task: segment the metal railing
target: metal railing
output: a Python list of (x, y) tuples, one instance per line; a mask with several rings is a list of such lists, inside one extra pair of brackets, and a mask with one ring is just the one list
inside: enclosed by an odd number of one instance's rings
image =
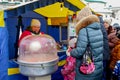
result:
[(27, 3), (35, 0), (0, 0), (0, 10), (6, 9), (10, 7), (18, 5)]

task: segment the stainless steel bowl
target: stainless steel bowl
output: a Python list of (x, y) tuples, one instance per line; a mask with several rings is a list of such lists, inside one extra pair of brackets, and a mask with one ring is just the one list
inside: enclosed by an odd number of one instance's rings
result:
[(59, 58), (56, 59), (52, 61), (41, 63), (43, 62), (37, 63), (29, 63), (18, 61), (20, 73), (26, 76), (42, 76), (49, 75), (55, 72), (58, 68), (57, 64), (59, 60), (57, 59)]

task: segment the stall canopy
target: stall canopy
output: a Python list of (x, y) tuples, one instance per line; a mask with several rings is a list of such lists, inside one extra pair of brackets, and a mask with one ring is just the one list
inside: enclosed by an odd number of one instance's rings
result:
[(64, 7), (63, 3), (58, 2), (53, 4), (40, 8), (34, 10), (35, 12), (42, 15), (46, 17), (66, 17), (68, 15), (73, 15), (74, 13), (74, 12), (65, 7)]
[(67, 16), (69, 15), (73, 15), (74, 13), (74, 12), (65, 7), (64, 8), (64, 4), (59, 2), (57, 2), (55, 3), (50, 5), (40, 8), (33, 10), (37, 13), (43, 15), (43, 16), (48, 18), (48, 25), (60, 25), (60, 23), (67, 23)]

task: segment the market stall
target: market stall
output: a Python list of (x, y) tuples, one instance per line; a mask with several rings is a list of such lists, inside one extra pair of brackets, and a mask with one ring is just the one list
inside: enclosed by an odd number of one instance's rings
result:
[[(54, 38), (56, 42), (59, 42), (60, 38), (59, 28), (58, 26), (60, 25), (52, 25), (52, 23), (55, 19), (57, 17), (44, 16), (43, 14), (39, 14), (35, 11), (33, 10), (37, 9), (36, 10), (40, 8), (44, 7), (48, 5), (51, 5), (57, 2), (59, 2), (61, 4), (61, 1), (59, 0), (37, 0), (30, 3), (24, 4), (17, 6), (4, 10), (0, 11), (0, 35), (1, 33), (0, 40), (1, 40), (0, 43), (1, 44), (0, 51), (1, 56), (0, 59), (0, 64), (3, 64), (0, 67), (0, 73), (2, 73), (2, 75), (0, 75), (0, 80), (8, 79), (9, 80), (28, 80), (28, 77), (24, 76), (19, 73), (19, 69), (17, 64), (14, 62), (13, 61), (17, 56), (18, 49), (17, 42), (19, 38), (20, 32), (20, 28), (23, 32), (25, 30), (28, 25), (29, 27), (30, 22), (32, 18), (36, 18), (40, 20), (42, 24), (41, 31), (45, 32), (45, 33), (50, 35)], [(60, 70), (64, 64), (65, 62), (66, 54), (65, 56), (65, 51), (61, 51), (63, 52), (58, 52), (59, 60), (59, 64), (58, 62), (59, 68), (57, 72), (55, 72), (52, 76), (52, 80), (61, 80), (63, 79), (61, 73), (60, 75)], [(66, 18), (68, 14), (67, 12), (72, 13), (77, 11), (79, 10), (81, 10), (67, 1), (69, 0), (65, 0), (62, 3), (64, 6), (63, 12), (64, 10), (67, 11), (63, 14), (65, 15), (63, 19), (67, 19)], [(67, 29), (65, 26), (62, 30), (62, 31), (65, 35), (66, 36), (62, 36), (62, 40), (67, 39)], [(57, 74), (57, 78), (56, 76)]]

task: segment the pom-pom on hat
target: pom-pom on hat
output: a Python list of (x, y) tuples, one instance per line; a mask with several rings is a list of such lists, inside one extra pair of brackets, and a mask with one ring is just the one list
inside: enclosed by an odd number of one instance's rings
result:
[(41, 25), (40, 21), (37, 19), (32, 19), (31, 22), (31, 26), (33, 26), (40, 27)]
[(77, 17), (77, 21), (78, 21), (84, 18), (85, 17), (90, 16), (88, 15), (92, 15), (92, 13), (89, 7), (87, 6), (86, 6), (78, 13)]

